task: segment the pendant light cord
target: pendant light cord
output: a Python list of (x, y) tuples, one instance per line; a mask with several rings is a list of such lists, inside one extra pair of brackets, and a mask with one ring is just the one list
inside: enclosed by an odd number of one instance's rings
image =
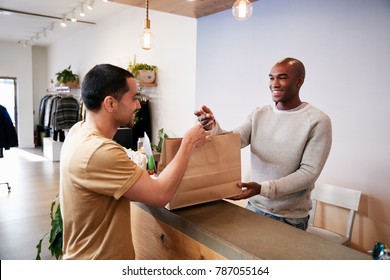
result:
[(149, 14), (149, 0), (146, 0), (146, 14), (145, 25), (145, 29), (150, 29), (150, 25)]

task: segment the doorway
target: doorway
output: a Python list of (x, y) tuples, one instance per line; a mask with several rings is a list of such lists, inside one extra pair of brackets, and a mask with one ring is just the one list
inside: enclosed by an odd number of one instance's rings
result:
[(16, 78), (10, 77), (0, 77), (0, 104), (7, 109), (7, 111), (12, 121), (14, 126), (17, 131), (17, 106), (16, 102), (17, 98), (16, 93)]

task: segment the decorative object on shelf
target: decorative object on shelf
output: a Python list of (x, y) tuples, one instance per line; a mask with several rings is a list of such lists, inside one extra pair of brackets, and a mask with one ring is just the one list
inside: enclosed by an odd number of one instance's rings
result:
[(78, 75), (73, 73), (71, 69), (71, 65), (67, 68), (66, 68), (60, 72), (55, 73), (57, 81), (59, 85), (68, 86), (66, 87), (73, 88), (78, 87), (79, 83), (79, 79)]
[(150, 84), (154, 83), (156, 77), (156, 73), (155, 70), (139, 70), (138, 78), (139, 82), (143, 83)]
[(250, 17), (251, 17), (253, 11), (253, 7), (250, 1), (248, 0), (237, 0), (233, 5), (232, 10), (233, 16), (238, 20), (246, 20)]
[(148, 84), (152, 84), (155, 83), (157, 66), (141, 63), (130, 63), (128, 67), (128, 69), (140, 83)]
[(146, 50), (150, 50), (153, 46), (154, 42), (154, 35), (150, 30), (149, 10), (149, 0), (146, 0), (146, 16), (144, 29), (142, 33), (140, 34), (139, 43), (142, 49)]

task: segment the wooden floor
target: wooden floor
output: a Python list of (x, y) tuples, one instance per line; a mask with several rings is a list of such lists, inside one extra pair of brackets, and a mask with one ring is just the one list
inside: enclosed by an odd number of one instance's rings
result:
[[(59, 169), (59, 162), (53, 162), (43, 157), (41, 149), (24, 149), (12, 148), (9, 150), (4, 151), (4, 157), (0, 159), (0, 183), (8, 181), (12, 191), (8, 191), (7, 186), (3, 184), (0, 185), (0, 260), (34, 260), (37, 252), (36, 247), (38, 242), (50, 229), (50, 209), (51, 203), (55, 198), (58, 193)], [(41, 259), (54, 259), (48, 250), (48, 242), (46, 236), (42, 248)]]

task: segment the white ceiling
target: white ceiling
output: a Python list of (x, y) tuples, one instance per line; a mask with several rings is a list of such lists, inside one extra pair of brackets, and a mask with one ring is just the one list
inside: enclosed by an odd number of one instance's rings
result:
[[(61, 18), (66, 14), (72, 14), (72, 10), (77, 7), (79, 13), (82, 2), (87, 2), (84, 0), (0, 0), (0, 41), (18, 42), (21, 41), (32, 41), (31, 39), (39, 33), (40, 39), (34, 42), (34, 45), (43, 46), (49, 45), (58, 39), (86, 27), (91, 26), (90, 24), (79, 22), (74, 23), (69, 21), (66, 28), (60, 26), (61, 20), (56, 18)], [(77, 18), (84, 21), (95, 23), (122, 10), (123, 4), (104, 2), (101, 0), (95, 0), (92, 11), (85, 9), (86, 16), (82, 17), (78, 16)], [(50, 16), (55, 18), (49, 18), (38, 16), (21, 14), (14, 12), (6, 12), (3, 10), (11, 10), (24, 12), (34, 14), (38, 14)], [(54, 22), (54, 29), (52, 33), (48, 31), (46, 38), (44, 35), (44, 29), (49, 29)]]
[[(0, 41), (17, 42), (30, 44), (40, 46), (46, 46), (56, 41), (60, 38), (68, 35), (97, 23), (103, 19), (123, 10), (127, 5), (141, 6), (142, 0), (109, 0), (114, 2), (105, 2), (102, 0), (94, 0), (93, 11), (85, 9), (86, 17), (77, 16), (79, 21), (75, 23), (68, 21), (66, 29), (60, 26), (61, 20), (66, 14), (70, 17), (75, 7), (78, 15), (82, 3), (86, 3), (91, 0), (0, 0)], [(155, 6), (157, 10), (183, 15), (191, 15), (195, 17), (203, 16), (224, 10), (230, 7), (235, 0), (149, 0), (151, 9)], [(54, 32), (47, 31), (52, 25), (54, 23)], [(39, 40), (34, 39), (38, 34)], [(253, 2), (257, 0), (249, 0)], [(127, 3), (122, 4), (117, 2)], [(79, 22), (84, 21), (89, 23)]]

